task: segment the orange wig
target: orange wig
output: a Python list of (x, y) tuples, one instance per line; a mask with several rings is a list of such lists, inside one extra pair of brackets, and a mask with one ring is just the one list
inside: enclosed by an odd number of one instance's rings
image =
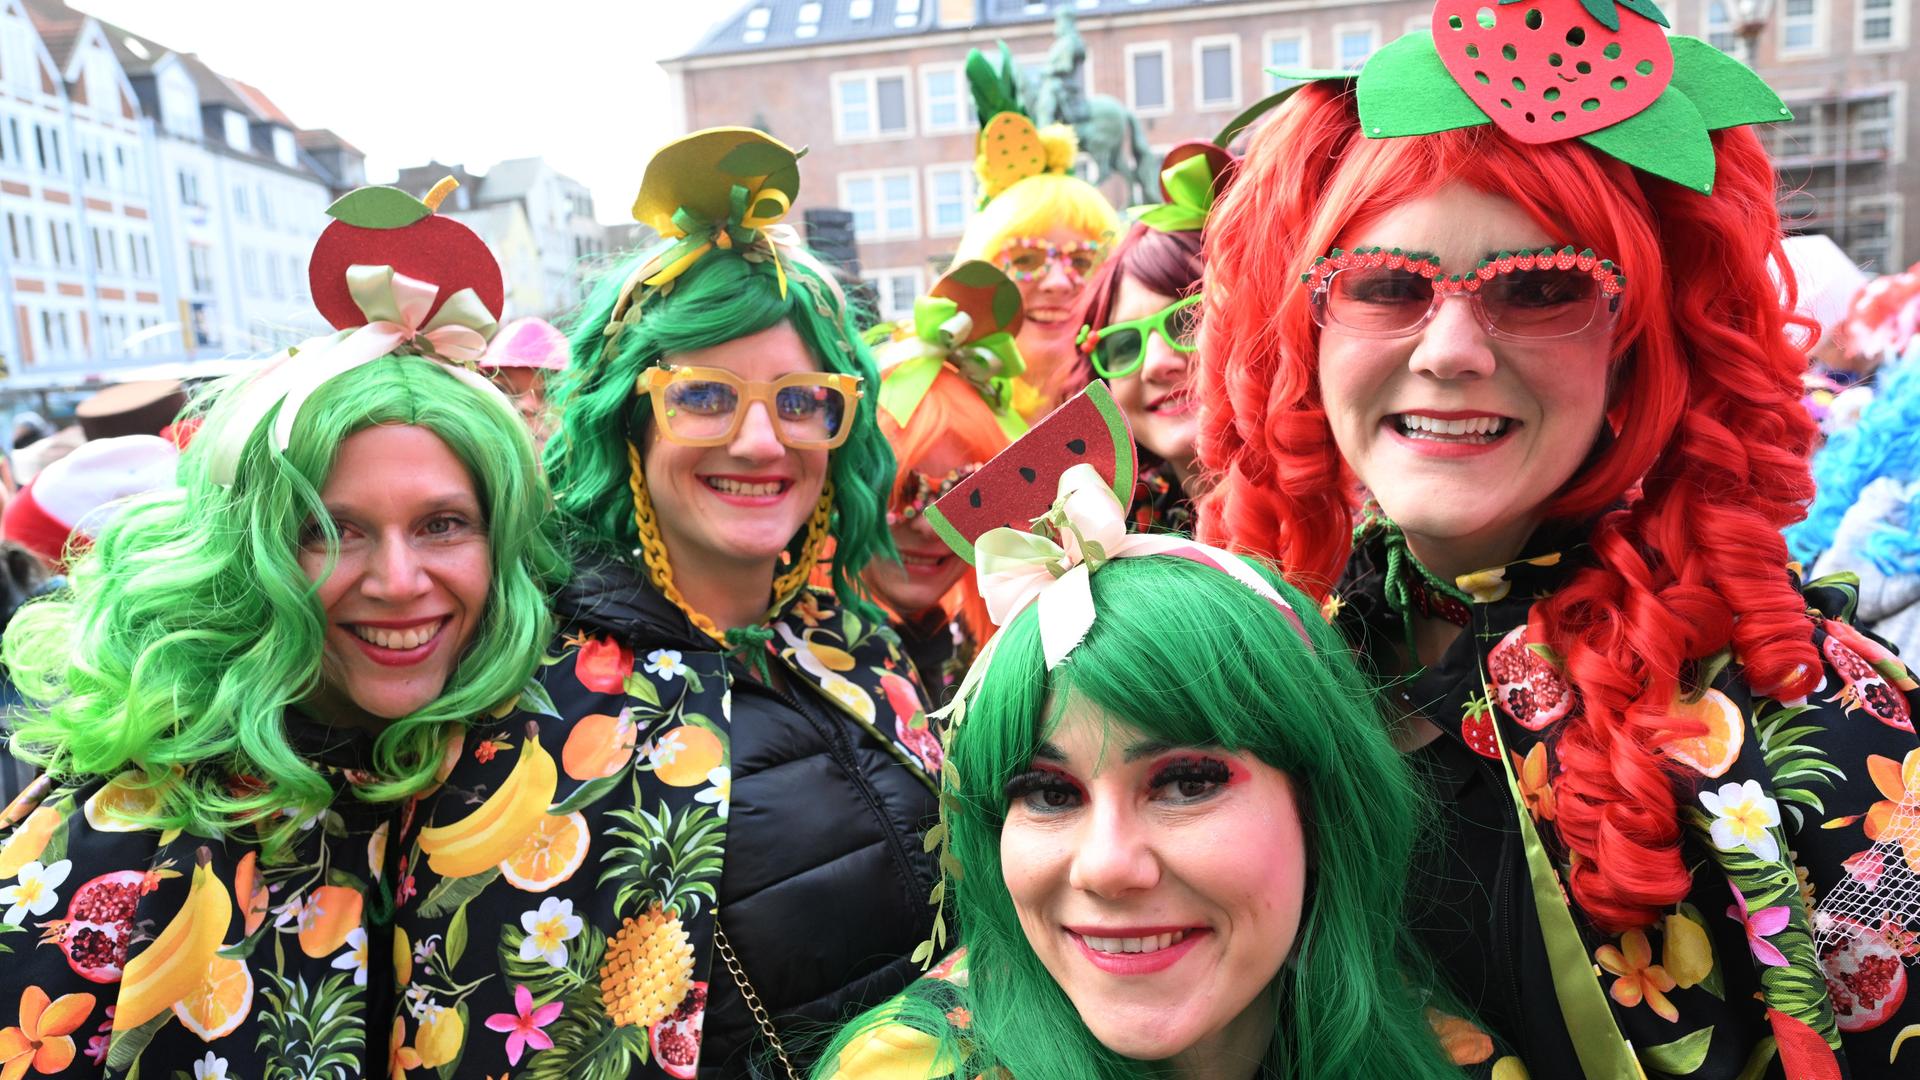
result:
[(1317, 379), (1318, 334), (1300, 277), (1338, 238), (1394, 207), (1456, 181), (1511, 201), (1561, 243), (1602, 251), (1622, 266), (1630, 281), (1614, 340), (1607, 438), (1544, 510), (1547, 519), (1597, 522), (1589, 535), (1595, 563), (1531, 611), (1535, 631), (1561, 654), (1585, 707), (1561, 737), (1558, 825), (1574, 856), (1571, 891), (1594, 923), (1612, 932), (1650, 924), (1688, 892), (1679, 810), (1660, 745), (1693, 732), (1668, 715), (1687, 665), (1730, 648), (1758, 692), (1790, 697), (1807, 692), (1820, 667), (1779, 530), (1800, 518), (1812, 491), (1806, 460), (1816, 429), (1798, 402), (1805, 359), (1789, 342), (1780, 295), (1766, 267), (1781, 255), (1773, 169), (1756, 136), (1744, 127), (1714, 132), (1717, 186), (1711, 198), (1640, 173), (1573, 140), (1528, 147), (1485, 127), (1379, 141), (1362, 137), (1349, 91), (1314, 83), (1302, 88), (1254, 138), (1240, 174), (1206, 228), (1207, 290), (1202, 325), (1203, 461), (1222, 481), (1202, 511), (1201, 536), (1279, 560), (1299, 587), (1324, 598), (1348, 557), (1358, 482), (1340, 458), (1322, 403)]

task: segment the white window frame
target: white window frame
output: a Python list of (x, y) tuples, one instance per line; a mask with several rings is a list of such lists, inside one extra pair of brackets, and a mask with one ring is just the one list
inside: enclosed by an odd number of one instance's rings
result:
[(1812, 0), (1813, 8), (1811, 19), (1814, 33), (1812, 43), (1806, 47), (1789, 49), (1786, 44), (1787, 23), (1788, 19), (1786, 0), (1781, 0), (1777, 22), (1777, 31), (1774, 41), (1776, 58), (1784, 60), (1823, 56), (1828, 53), (1831, 36), (1832, 10), (1828, 0)]
[[(834, 73), (830, 79), (831, 104), (835, 142), (845, 144), (900, 140), (914, 137), (916, 100), (914, 71), (909, 67), (893, 67)], [(864, 81), (868, 89), (873, 130), (865, 134), (851, 134), (846, 131), (841, 98), (841, 86), (854, 81)], [(904, 97), (903, 108), (904, 130), (897, 132), (879, 132), (879, 110), (877, 84), (883, 78), (900, 78)]]
[[(1193, 71), (1193, 98), (1195, 111), (1226, 110), (1238, 110), (1244, 98), (1243, 74), (1241, 70), (1241, 37), (1235, 33), (1197, 37), (1192, 41), (1191, 56)], [(1205, 83), (1203, 57), (1205, 50), (1225, 45), (1229, 51), (1230, 98), (1223, 100), (1209, 101), (1204, 96)]]
[(1892, 31), (1889, 40), (1882, 42), (1868, 42), (1863, 35), (1868, 13), (1864, 4), (1856, 0), (1853, 33), (1855, 51), (1876, 53), (1906, 49), (1909, 40), (1912, 0), (1892, 0), (1889, 15), (1892, 21)]
[[(1382, 47), (1382, 32), (1380, 24), (1377, 20), (1367, 20), (1338, 23), (1331, 28), (1331, 40), (1332, 44), (1331, 61), (1334, 66), (1342, 66), (1341, 39), (1345, 33), (1364, 30), (1370, 37), (1372, 45), (1368, 53), (1368, 58)], [(1343, 70), (1357, 70), (1366, 61), (1364, 56), (1359, 63)]]
[(921, 226), (918, 170), (908, 167), (841, 172), (838, 177), (839, 204), (850, 211), (854, 209), (848, 193), (849, 182), (860, 180), (870, 180), (875, 184), (876, 194), (880, 192), (887, 177), (904, 176), (908, 180), (911, 226), (905, 231), (891, 231), (887, 228), (884, 198), (878, 205), (876, 215), (876, 229), (870, 234), (861, 234), (857, 227), (857, 212), (855, 236), (858, 242), (878, 242), (919, 239), (921, 232)]
[[(1123, 51), (1126, 99), (1129, 108), (1139, 117), (1155, 117), (1169, 115), (1173, 112), (1172, 42), (1167, 40), (1127, 44)], [(1139, 104), (1138, 89), (1136, 83), (1135, 56), (1158, 52), (1162, 60), (1162, 104), (1157, 107), (1144, 107)]]
[[(925, 167), (925, 234), (929, 237), (957, 236), (963, 233), (967, 224), (972, 218), (977, 197), (977, 184), (972, 162), (932, 164)], [(943, 227), (937, 223), (935, 212), (935, 175), (954, 173), (961, 177), (962, 187), (961, 200), (962, 212), (959, 226), (951, 228)]]
[[(861, 278), (874, 286), (877, 312), (882, 318), (890, 320), (911, 317), (913, 301), (924, 293), (927, 287), (924, 267), (904, 266), (872, 269), (863, 271)], [(881, 283), (887, 279), (902, 275), (911, 276), (913, 284), (904, 306), (894, 306), (889, 304), (890, 297), (883, 294)]]
[[(974, 128), (974, 110), (963, 66), (956, 63), (928, 63), (919, 66), (918, 75), (920, 82), (921, 129), (924, 134), (930, 135), (967, 132)], [(954, 78), (956, 119), (952, 125), (937, 125), (931, 114), (934, 98), (927, 84), (929, 77), (935, 74), (949, 74)]]
[[(1282, 40), (1294, 40), (1300, 45), (1298, 67), (1306, 68), (1311, 66), (1311, 33), (1305, 29), (1282, 31), (1270, 31), (1264, 34), (1261, 41), (1261, 66), (1263, 73), (1267, 67), (1276, 65), (1272, 55), (1272, 48), (1275, 43)], [(1267, 92), (1272, 93), (1281, 89), (1280, 81), (1271, 75), (1265, 75)]]
[(1719, 28), (1712, 17), (1714, 3), (1718, 2), (1725, 17), (1724, 32), (1729, 38), (1729, 46), (1721, 50), (1731, 55), (1740, 50), (1738, 35), (1734, 31), (1733, 14), (1734, 0), (1701, 0), (1699, 37), (1712, 44), (1714, 35)]

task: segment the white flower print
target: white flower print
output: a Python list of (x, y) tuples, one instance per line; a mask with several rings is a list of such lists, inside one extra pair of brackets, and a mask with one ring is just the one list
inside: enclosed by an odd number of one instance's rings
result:
[(28, 915), (41, 916), (51, 911), (58, 902), (57, 888), (65, 881), (73, 866), (69, 860), (62, 859), (46, 867), (36, 860), (28, 863), (20, 869), (15, 883), (0, 889), (0, 904), (9, 905), (4, 917), (5, 924), (20, 926)]
[(521, 961), (530, 960), (537, 956), (542, 957), (555, 968), (565, 968), (568, 958), (567, 941), (579, 935), (584, 925), (581, 918), (573, 914), (573, 904), (571, 900), (548, 896), (538, 910), (523, 912), (520, 922), (527, 935), (522, 941), (519, 954)]
[(1758, 781), (1748, 780), (1738, 784), (1724, 784), (1716, 791), (1703, 791), (1698, 795), (1701, 802), (1714, 817), (1709, 834), (1717, 847), (1724, 852), (1744, 849), (1765, 860), (1772, 861), (1779, 858), (1779, 848), (1773, 830), (1781, 821), (1777, 803), (1765, 794)]
[(367, 982), (367, 935), (365, 929), (357, 927), (348, 932), (345, 940), (348, 949), (333, 959), (331, 966), (336, 969), (354, 971), (354, 982), (356, 986), (365, 986)]
[(647, 671), (663, 679), (671, 679), (677, 676), (684, 675), (687, 669), (680, 651), (668, 649), (656, 649), (648, 654), (645, 665)]
[(717, 766), (709, 771), (706, 778), (711, 787), (699, 791), (694, 797), (698, 802), (716, 804), (717, 815), (723, 820), (727, 819), (729, 813), (731, 778), (728, 766)]
[(192, 1069), (194, 1080), (227, 1080), (228, 1063), (226, 1059), (217, 1056), (209, 1050), (204, 1058), (193, 1062)]

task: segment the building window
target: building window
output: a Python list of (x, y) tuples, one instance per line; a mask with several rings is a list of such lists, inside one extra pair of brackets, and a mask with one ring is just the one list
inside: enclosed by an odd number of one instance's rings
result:
[(247, 191), (244, 184), (236, 184), (233, 193), (233, 207), (235, 216), (241, 220), (247, 220), (249, 216), (249, 203)]
[(913, 170), (885, 170), (861, 173), (843, 173), (840, 178), (841, 205), (853, 213), (856, 238), (863, 241), (913, 238), (918, 235), (914, 175)]
[(265, 255), (266, 284), (267, 294), (275, 299), (284, 299), (285, 294), (282, 283), (280, 261), (270, 252)]
[[(1308, 35), (1303, 31), (1268, 34), (1264, 43), (1265, 67), (1285, 69), (1306, 69), (1309, 65)], [(1267, 84), (1269, 93), (1279, 90), (1292, 81), (1279, 79), (1269, 74)]]
[(248, 296), (260, 297), (263, 292), (257, 253), (251, 249), (242, 249), (240, 256), (240, 271), (242, 278), (242, 286)]
[(38, 262), (37, 237), (37, 224), (31, 216), (12, 212), (7, 212), (9, 238), (14, 261), (32, 264)]
[(771, 9), (763, 6), (754, 8), (748, 12), (742, 35), (743, 43), (756, 44), (764, 41), (771, 17)]
[(929, 134), (965, 131), (972, 127), (973, 117), (971, 113), (969, 92), (958, 65), (925, 65), (921, 69), (921, 80), (924, 132)]
[(1823, 51), (1825, 43), (1826, 8), (1820, 0), (1784, 0), (1781, 21), (1781, 35), (1777, 52), (1782, 56), (1797, 56)]
[(885, 320), (905, 318), (912, 314), (914, 302), (922, 292), (922, 272), (916, 268), (874, 270), (864, 276), (865, 283), (874, 291), (879, 315)]
[(1899, 47), (1905, 44), (1907, 33), (1905, 24), (1909, 5), (1901, 0), (1859, 0), (1856, 45), (1863, 49), (1875, 49)]
[(971, 164), (929, 166), (926, 171), (928, 208), (927, 234), (931, 237), (960, 235), (970, 218), (975, 198), (973, 169)]
[(188, 247), (188, 260), (192, 290), (201, 293), (208, 293), (214, 291), (214, 282), (211, 270), (211, 250), (206, 244), (190, 243)]
[(794, 37), (803, 39), (817, 36), (821, 17), (821, 4), (816, 0), (809, 0), (809, 2), (803, 3), (798, 7)]
[(1712, 45), (1723, 52), (1734, 53), (1739, 45), (1735, 34), (1728, 0), (1707, 0), (1705, 11), (1704, 38)]
[(1848, 112), (1849, 141), (1854, 152), (1884, 157), (1890, 153), (1893, 145), (1893, 113), (1891, 97), (1879, 97), (1854, 102)]
[(873, 12), (873, 0), (849, 0), (848, 9), (848, 19), (856, 21), (860, 21), (870, 19)]
[(895, 0), (895, 26), (899, 28), (912, 28), (918, 26), (921, 10), (921, 0)]
[(258, 202), (259, 212), (262, 223), (268, 227), (273, 227), (275, 223), (275, 214), (269, 190), (263, 183), (258, 190)]
[(1335, 52), (1337, 67), (1347, 70), (1358, 70), (1377, 47), (1378, 29), (1374, 23), (1341, 25), (1334, 28)]
[(1193, 44), (1195, 99), (1200, 109), (1237, 107), (1240, 99), (1239, 40), (1237, 35), (1196, 39)]
[(841, 141), (906, 136), (912, 134), (908, 106), (907, 77), (905, 72), (855, 72), (836, 75), (833, 79), (834, 118), (836, 138)]
[(181, 200), (183, 205), (189, 207), (201, 207), (205, 205), (201, 199), (199, 177), (193, 170), (182, 168), (177, 173), (178, 183)]
[(1128, 102), (1131, 108), (1140, 115), (1163, 115), (1171, 110), (1169, 82), (1169, 64), (1170, 46), (1163, 42), (1143, 45), (1130, 45), (1125, 48)]

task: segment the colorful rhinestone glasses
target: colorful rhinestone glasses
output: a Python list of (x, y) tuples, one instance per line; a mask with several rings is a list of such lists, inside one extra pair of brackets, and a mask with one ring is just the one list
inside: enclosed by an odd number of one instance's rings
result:
[(1460, 296), (1470, 302), (1481, 325), (1492, 337), (1513, 341), (1572, 340), (1606, 332), (1617, 316), (1626, 276), (1612, 261), (1569, 247), (1498, 253), (1482, 260), (1471, 273), (1447, 275), (1435, 255), (1376, 247), (1334, 251), (1317, 260), (1301, 280), (1309, 287), (1312, 315), (1317, 325), (1357, 337), (1396, 338), (1416, 334), (1436, 316), (1444, 300)]

